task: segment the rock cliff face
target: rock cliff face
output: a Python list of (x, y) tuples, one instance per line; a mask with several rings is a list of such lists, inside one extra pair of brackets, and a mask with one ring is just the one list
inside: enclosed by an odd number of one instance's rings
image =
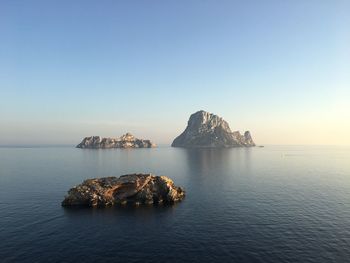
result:
[(130, 204), (136, 204), (134, 205), (145, 204), (172, 203), (182, 200), (185, 196), (184, 190), (180, 187), (175, 186), (172, 180), (165, 176), (157, 176), (150, 174), (130, 174), (118, 177), (111, 177), (91, 179), (86, 180), (81, 184), (72, 188), (68, 192), (68, 194), (62, 202), (62, 206), (88, 206), (92, 207), (99, 206), (106, 206)]
[(149, 148), (156, 147), (156, 145), (149, 140), (138, 139), (129, 133), (125, 134), (119, 138), (103, 138), (99, 136), (95, 136), (87, 137), (84, 138), (81, 143), (76, 146), (78, 148), (91, 148), (95, 149), (118, 148)]
[(173, 147), (185, 147), (189, 148), (204, 147), (248, 147), (255, 146), (254, 142), (249, 131), (246, 131), (242, 136), (239, 131), (232, 132), (230, 129), (229, 124), (219, 116), (203, 111), (198, 111), (190, 116), (187, 127), (184, 132), (175, 139), (172, 144)]

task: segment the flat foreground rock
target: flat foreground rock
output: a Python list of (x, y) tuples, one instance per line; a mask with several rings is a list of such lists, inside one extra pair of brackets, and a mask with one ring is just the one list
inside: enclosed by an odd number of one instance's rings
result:
[(88, 206), (92, 207), (99, 206), (109, 206), (121, 204), (147, 204), (172, 203), (180, 201), (184, 198), (185, 194), (184, 190), (180, 187), (175, 186), (172, 180), (165, 176), (157, 176), (150, 174), (130, 174), (117, 177), (110, 177), (90, 179), (86, 180), (81, 184), (72, 188), (68, 192), (68, 194), (62, 202), (62, 206)]

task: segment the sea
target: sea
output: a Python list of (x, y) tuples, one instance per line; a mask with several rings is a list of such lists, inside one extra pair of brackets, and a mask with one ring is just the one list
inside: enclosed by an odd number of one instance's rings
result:
[[(59, 147), (54, 146), (36, 147), (0, 147), (0, 262), (274, 262), (279, 263), (288, 262), (350, 262), (350, 146), (270, 146), (264, 147), (219, 149), (186, 149), (167, 146), (151, 149), (108, 149), (102, 150), (78, 149), (73, 146)], [(149, 173), (168, 176), (187, 193), (183, 201), (174, 205), (109, 207), (105, 208), (63, 208), (61, 203), (70, 188), (89, 178), (125, 175), (131, 173)]]

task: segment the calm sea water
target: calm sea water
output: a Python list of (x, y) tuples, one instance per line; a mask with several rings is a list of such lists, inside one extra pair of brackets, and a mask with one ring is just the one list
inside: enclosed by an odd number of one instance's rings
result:
[[(153, 149), (125, 150), (86, 150), (71, 148), (0, 148), (0, 262), (7, 262), (162, 262), (176, 261), (235, 262), (350, 262), (350, 148), (341, 147), (269, 146), (264, 148), (205, 149), (193, 150), (164, 147)], [(137, 172), (147, 172), (171, 177), (176, 184), (185, 188), (187, 195), (184, 201), (172, 207), (141, 207), (86, 209), (64, 209), (60, 204), (68, 189), (87, 178), (113, 176)]]

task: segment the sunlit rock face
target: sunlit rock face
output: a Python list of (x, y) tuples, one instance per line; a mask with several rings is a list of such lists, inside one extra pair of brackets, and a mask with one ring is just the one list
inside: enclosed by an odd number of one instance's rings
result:
[(118, 148), (149, 148), (156, 147), (156, 144), (153, 143), (149, 140), (140, 139), (136, 138), (131, 134), (127, 133), (119, 138), (103, 138), (99, 136), (95, 136), (85, 137), (82, 141), (82, 142), (75, 147), (80, 148), (89, 148), (95, 149)]
[(150, 174), (130, 174), (117, 177), (110, 177), (90, 179), (86, 180), (81, 184), (72, 188), (68, 192), (68, 194), (62, 202), (62, 206), (91, 206), (89, 207), (120, 205), (130, 204), (134, 205), (149, 204), (147, 205), (164, 203), (165, 204), (171, 204), (182, 200), (185, 196), (184, 190), (180, 187), (175, 186), (172, 180), (165, 176), (157, 176)]
[(250, 147), (255, 146), (254, 142), (249, 131), (246, 131), (243, 136), (239, 131), (232, 132), (228, 123), (220, 117), (211, 113), (204, 111), (198, 111), (190, 116), (187, 126), (184, 132), (176, 138), (174, 140), (172, 144), (173, 147), (185, 147), (189, 148), (204, 147), (211, 147), (215, 148), (226, 147)]

